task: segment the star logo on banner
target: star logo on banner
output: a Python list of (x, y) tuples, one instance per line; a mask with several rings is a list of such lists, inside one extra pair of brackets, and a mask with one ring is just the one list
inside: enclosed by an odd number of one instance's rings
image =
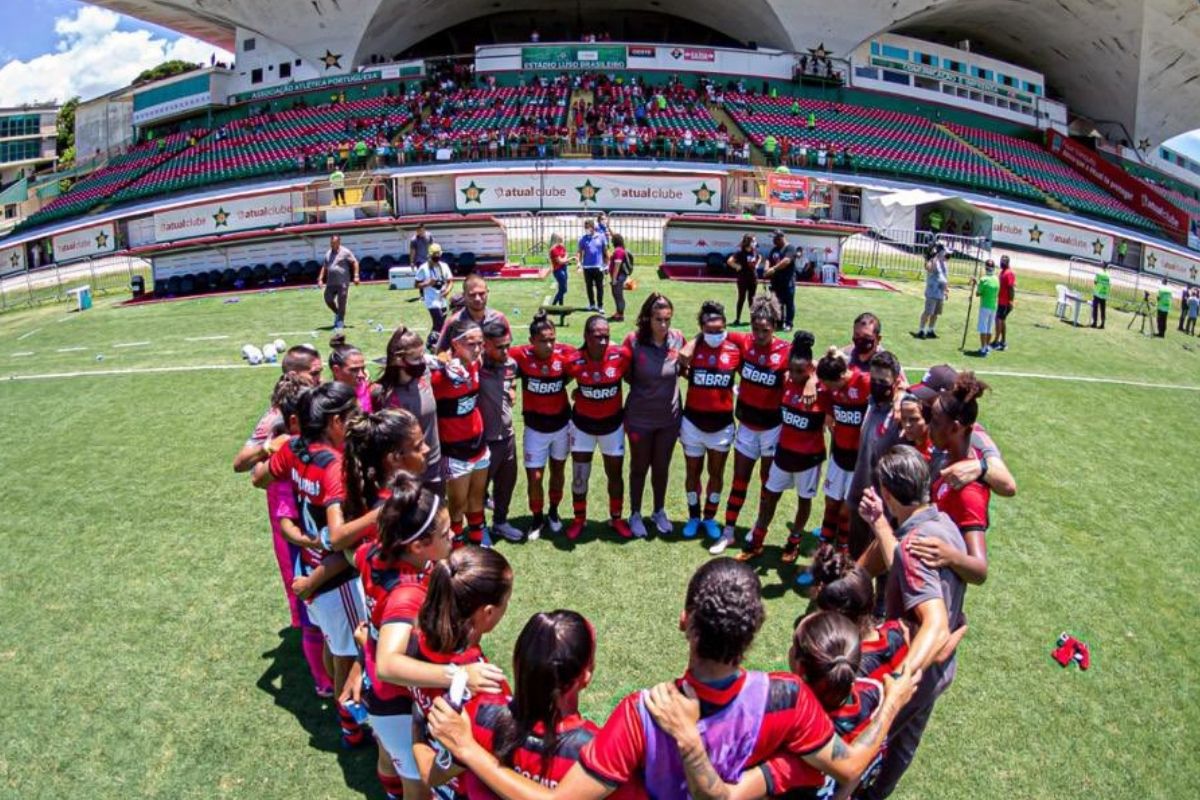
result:
[(1028, 230), (1030, 238), (1030, 242), (1040, 243), (1043, 232), (1036, 223), (1033, 227)]
[(831, 51), (826, 50), (822, 41), (817, 48), (807, 48), (813, 57), (819, 59), (826, 58), (831, 55)]
[(468, 186), (459, 191), (463, 192), (465, 204), (474, 203), (481, 204), (483, 192), (487, 189), (477, 186), (473, 180)]
[(595, 202), (600, 192), (600, 188), (594, 185), (587, 179), (583, 185), (574, 187), (579, 193), (581, 203)]
[(1149, 138), (1144, 138), (1139, 141), (1137, 147), (1138, 150), (1144, 153), (1150, 150), (1152, 145)]
[(1092, 244), (1093, 251), (1095, 255), (1100, 255), (1103, 253), (1104, 247), (1103, 243), (1098, 237)]
[(107, 245), (108, 236), (105, 232), (100, 232), (95, 238), (95, 242), (98, 249), (104, 249)]
[(1156, 265), (1157, 261), (1157, 257), (1155, 253), (1150, 253), (1147, 258), (1147, 264), (1149, 268), (1153, 269)]
[(702, 182), (698, 189), (692, 191), (696, 199), (696, 205), (705, 204), (711, 207), (713, 198), (715, 195), (715, 191), (707, 187), (706, 182)]
[(10, 263), (13, 268), (17, 268), (20, 262), (20, 258), (17, 253), (13, 253), (10, 257)]
[(1189, 270), (1190, 278), (1193, 282), (1196, 280), (1197, 276), (1200, 271), (1198, 268), (1193, 266)]
[(325, 55), (319, 59), (323, 63), (326, 70), (334, 68), (341, 68), (340, 60), (343, 54), (334, 54), (327, 48)]
[(670, 55), (677, 60), (681, 58), (683, 54), (682, 50), (678, 48), (675, 48), (670, 51)]
[(229, 215), (222, 207), (219, 207), (217, 212), (213, 215), (214, 223), (214, 227), (228, 226), (228, 222), (227, 222)]

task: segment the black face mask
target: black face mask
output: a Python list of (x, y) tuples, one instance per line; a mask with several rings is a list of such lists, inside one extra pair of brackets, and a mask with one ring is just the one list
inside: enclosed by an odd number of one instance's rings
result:
[(890, 382), (872, 380), (870, 383), (870, 390), (871, 398), (877, 403), (883, 403), (888, 401), (892, 398), (893, 386)]
[(857, 352), (870, 352), (875, 346), (875, 340), (872, 338), (860, 337), (853, 340), (854, 347)]
[(414, 379), (421, 377), (427, 372), (427, 364), (423, 361), (421, 363), (415, 364), (403, 363), (402, 368), (403, 372), (411, 378)]

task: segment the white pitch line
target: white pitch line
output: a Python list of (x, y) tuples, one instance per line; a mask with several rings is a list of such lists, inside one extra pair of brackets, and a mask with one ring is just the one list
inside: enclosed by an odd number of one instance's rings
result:
[(115, 349), (143, 346), (151, 344), (151, 341), (138, 341), (136, 342), (117, 343), (111, 346)]
[(137, 374), (174, 373), (213, 370), (229, 370), (252, 369), (256, 368), (246, 364), (205, 365), (131, 368), (121, 369), (91, 370), (27, 375), (10, 375), (8, 380), (34, 380), (102, 376), (115, 376)]
[[(295, 331), (273, 332), (267, 334), (267, 336), (309, 336), (313, 333), (312, 329), (302, 331)], [(320, 331), (317, 331), (319, 338)]]
[(75, 352), (85, 350), (86, 348), (82, 346), (78, 346), (74, 347), (60, 348), (55, 352), (62, 353)]
[(17, 341), (21, 341), (37, 333), (42, 329), (38, 328), (27, 332), (18, 337), (17, 336)]
[(34, 351), (23, 351), (21, 352), (15, 352), (11, 354), (11, 357), (26, 357), (34, 355)]
[(229, 339), (230, 335), (211, 335), (213, 336), (190, 337), (185, 337), (183, 341), (193, 342), (212, 341)]
[[(1149, 388), (1200, 392), (1200, 386), (1138, 381), (1122, 379), (1086, 376), (995, 370), (972, 369), (977, 375), (987, 375), (1005, 377), (1013, 377), (1070, 382), (1093, 383), (1130, 386), (1141, 388)], [(911, 366), (905, 371), (912, 370), (911, 374), (924, 373), (929, 367)]]

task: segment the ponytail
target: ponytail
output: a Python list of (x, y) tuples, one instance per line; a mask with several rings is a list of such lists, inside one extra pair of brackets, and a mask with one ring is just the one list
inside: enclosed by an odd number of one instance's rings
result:
[(858, 629), (849, 619), (837, 612), (820, 611), (803, 619), (794, 634), (793, 646), (801, 677), (809, 686), (827, 711), (842, 705), (850, 694), (861, 663), (861, 643)]
[(382, 506), (377, 524), (379, 548), (384, 558), (392, 562), (401, 558), (412, 543), (430, 538), (437, 532), (436, 518), (443, 506), (439, 495), (410, 473), (401, 470), (389, 483), (390, 496)]
[(506, 559), (495, 550), (469, 546), (456, 551), (447, 559), (437, 562), (432, 571), (426, 598), (419, 615), (419, 627), (426, 643), (433, 652), (446, 654), (461, 652), (469, 645), (473, 632), (471, 617), (483, 606), (501, 604), (510, 592), (512, 585), (512, 572)]
[(816, 372), (818, 378), (823, 381), (831, 382), (841, 380), (849, 367), (846, 355), (835, 346), (831, 346), (817, 363)]
[(420, 430), (419, 422), (411, 412), (403, 409), (389, 409), (366, 415), (357, 415), (349, 424), (346, 431), (343, 462), (345, 495), (344, 508), (346, 519), (354, 519), (366, 513), (388, 479), (384, 462), (387, 455), (395, 451), (413, 436), (414, 429)]
[(863, 567), (852, 564), (841, 576), (826, 583), (819, 588), (816, 597), (816, 605), (821, 611), (839, 612), (856, 624), (861, 635), (872, 628), (875, 596), (873, 581), (870, 575)]
[(815, 337), (811, 332), (804, 330), (799, 330), (794, 333), (791, 348), (789, 355), (789, 360), (799, 360), (812, 361), (813, 351), (812, 349), (815, 342)]
[(959, 372), (951, 390), (939, 394), (937, 400), (943, 413), (952, 420), (967, 428), (973, 426), (978, 416), (978, 398), (990, 387), (985, 383), (980, 381), (972, 371)]
[(346, 417), (357, 408), (357, 398), (353, 388), (337, 382), (327, 382), (311, 389), (300, 396), (297, 409), (300, 425), (302, 445), (323, 441), (331, 419)]

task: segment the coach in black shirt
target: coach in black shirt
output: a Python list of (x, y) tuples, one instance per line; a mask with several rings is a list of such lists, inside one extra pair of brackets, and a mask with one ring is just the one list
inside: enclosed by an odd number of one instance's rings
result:
[(784, 231), (776, 229), (773, 236), (773, 247), (768, 256), (768, 265), (764, 273), (770, 280), (771, 291), (777, 298), (783, 313), (783, 330), (792, 330), (795, 313), (795, 266), (796, 248), (787, 243)]

